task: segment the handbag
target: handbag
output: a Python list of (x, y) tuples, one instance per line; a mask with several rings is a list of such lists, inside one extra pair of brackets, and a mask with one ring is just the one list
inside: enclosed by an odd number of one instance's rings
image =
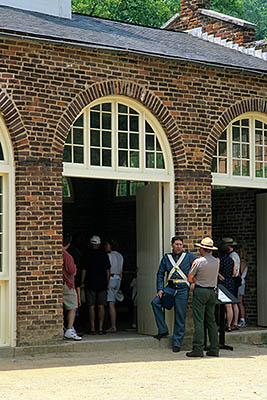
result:
[(171, 310), (173, 307), (175, 303), (175, 296), (177, 291), (175, 291), (174, 294), (167, 293), (163, 293), (162, 297), (161, 298), (161, 303), (162, 307), (168, 310)]

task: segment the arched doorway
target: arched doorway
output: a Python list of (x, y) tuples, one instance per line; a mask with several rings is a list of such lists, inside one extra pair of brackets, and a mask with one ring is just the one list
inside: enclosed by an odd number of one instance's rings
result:
[(222, 133), (217, 143), (212, 163), (213, 181), (213, 232), (216, 239), (225, 236), (233, 236), (246, 248), (249, 265), (249, 273), (247, 277), (247, 293), (245, 299), (247, 303), (248, 319), (263, 326), (267, 326), (266, 307), (267, 303), (266, 286), (266, 255), (267, 197), (267, 117), (264, 113), (255, 112), (251, 113), (244, 113), (233, 120)]
[(0, 345), (15, 345), (16, 308), (15, 291), (15, 221), (14, 186), (13, 163), (13, 156), (12, 147), (10, 143), (9, 136), (4, 121), (0, 115)]
[[(115, 181), (118, 192), (124, 187), (131, 189), (135, 183), (136, 197), (136, 215), (135, 219), (136, 233), (136, 255), (138, 302), (138, 324), (140, 333), (154, 333), (156, 329), (150, 305), (151, 300), (155, 292), (155, 277), (160, 257), (164, 251), (169, 251), (170, 237), (174, 232), (174, 205), (173, 182), (174, 181), (172, 155), (165, 133), (155, 117), (138, 102), (124, 96), (108, 96), (90, 103), (76, 119), (71, 128), (65, 144), (63, 160), (63, 176), (70, 178), (82, 178)], [(147, 181), (151, 185), (144, 185)]]

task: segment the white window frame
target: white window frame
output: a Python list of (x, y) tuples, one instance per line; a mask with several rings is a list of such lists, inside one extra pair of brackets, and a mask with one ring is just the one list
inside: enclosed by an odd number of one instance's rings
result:
[[(251, 188), (267, 188), (267, 178), (256, 177), (255, 170), (255, 146), (254, 123), (256, 119), (261, 121), (267, 125), (267, 116), (264, 114), (255, 112), (257, 113), (245, 113), (236, 118), (230, 123), (226, 129), (227, 133), (227, 173), (212, 173), (212, 185), (215, 186), (246, 187)], [(232, 175), (232, 149), (231, 128), (233, 123), (242, 119), (249, 119), (249, 136), (250, 144), (249, 142), (250, 168), (250, 176), (236, 176)]]
[(0, 160), (0, 175), (2, 176), (3, 184), (3, 269), (0, 273), (0, 347), (7, 346), (16, 346), (16, 250), (16, 246), (15, 242), (16, 238), (15, 233), (15, 181), (14, 172), (13, 151), (8, 132), (3, 118), (0, 114), (0, 139), (4, 156), (4, 160)]
[[(136, 101), (125, 96), (119, 96), (111, 95), (94, 101), (87, 106), (77, 117), (84, 113), (84, 122), (85, 130), (88, 134), (84, 135), (84, 164), (63, 162), (63, 175), (68, 176), (100, 178), (112, 179), (125, 180), (135, 180), (157, 182), (170, 182), (173, 178), (173, 167), (172, 156), (167, 138), (160, 124), (150, 111)], [(85, 112), (89, 107), (89, 109), (100, 103), (105, 103), (110, 102), (115, 106), (120, 103), (132, 108), (140, 114), (140, 133), (139, 152), (140, 156), (139, 161), (139, 168), (123, 167), (118, 167), (118, 135), (112, 134), (112, 167), (100, 166), (90, 166), (89, 163), (90, 150), (89, 141), (89, 122), (88, 117), (89, 113)], [(145, 168), (145, 119), (150, 124), (158, 140), (161, 147), (164, 159), (165, 169), (149, 168)], [(116, 118), (112, 118), (112, 132), (117, 132), (116, 123)]]

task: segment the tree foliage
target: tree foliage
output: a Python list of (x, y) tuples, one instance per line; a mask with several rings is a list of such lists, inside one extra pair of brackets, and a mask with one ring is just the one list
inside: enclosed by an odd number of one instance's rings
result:
[[(72, 9), (74, 12), (116, 20), (148, 26), (159, 27), (163, 24), (176, 13), (179, 12), (180, 0), (72, 0)], [(247, 20), (254, 23), (258, 26), (257, 35), (258, 40), (267, 37), (267, 4), (266, 0), (210, 0), (210, 9), (229, 15)]]

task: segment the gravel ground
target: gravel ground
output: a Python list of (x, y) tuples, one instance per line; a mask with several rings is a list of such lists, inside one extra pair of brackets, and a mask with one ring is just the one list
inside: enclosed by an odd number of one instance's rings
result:
[(112, 351), (101, 351), (38, 356), (15, 359), (0, 359), (0, 400), (7, 400), (92, 400), (138, 400), (207, 399), (212, 400), (267, 399), (267, 345), (240, 345), (235, 346), (234, 351), (222, 350), (219, 358), (207, 357), (200, 359), (190, 359), (185, 356), (185, 350), (175, 354), (167, 348)]

